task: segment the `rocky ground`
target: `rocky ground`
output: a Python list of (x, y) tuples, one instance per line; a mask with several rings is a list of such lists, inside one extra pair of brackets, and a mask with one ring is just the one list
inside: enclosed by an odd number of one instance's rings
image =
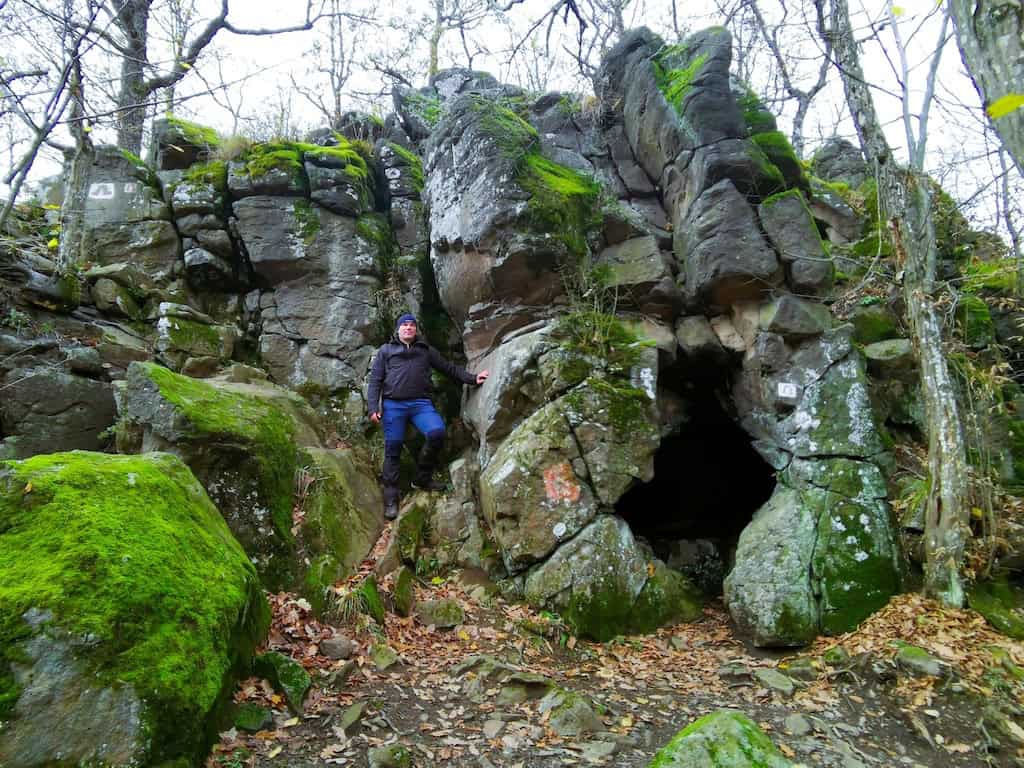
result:
[[(263, 723), (225, 731), (208, 762), (208, 768), (402, 765), (531, 768), (572, 765), (647, 766), (655, 752), (683, 727), (709, 712), (725, 708), (740, 710), (759, 724), (786, 757), (798, 765), (855, 768), (862, 766), (1024, 766), (1024, 732), (1019, 725), (1024, 701), (1024, 645), (994, 632), (977, 613), (944, 609), (916, 595), (899, 596), (852, 634), (822, 640), (799, 654), (771, 654), (745, 647), (734, 635), (721, 603), (711, 603), (701, 620), (664, 629), (653, 635), (597, 644), (571, 637), (555, 618), (503, 601), (481, 575), (465, 572), (414, 584), (416, 600), (453, 599), (464, 608), (463, 623), (446, 630), (388, 612), (383, 626), (339, 603), (329, 624), (313, 620), (305, 602), (286, 594), (272, 596), (275, 618), (268, 645), (300, 662), (314, 679), (301, 714), (288, 710), (286, 699), (266, 681), (255, 677), (243, 682), (234, 696), (239, 705), (256, 705), (270, 712)], [(362, 576), (374, 569), (372, 558), (363, 563)], [(380, 557), (388, 536), (387, 530), (375, 551)]]

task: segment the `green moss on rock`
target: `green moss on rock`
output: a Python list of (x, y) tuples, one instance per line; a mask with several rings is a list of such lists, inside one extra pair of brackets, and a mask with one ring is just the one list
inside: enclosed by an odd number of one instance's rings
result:
[(978, 296), (965, 293), (958, 298), (956, 313), (957, 321), (965, 344), (972, 348), (979, 349), (994, 343), (996, 337), (995, 332), (995, 326), (987, 303)]
[(280, 692), (284, 695), (290, 709), (296, 714), (302, 714), (304, 699), (311, 685), (311, 680), (310, 676), (303, 666), (289, 657), (278, 652), (273, 651), (259, 655), (255, 661), (254, 670), (257, 675), (266, 679)]
[(221, 138), (217, 131), (212, 128), (172, 115), (166, 118), (168, 123), (175, 128), (185, 141), (197, 147), (215, 148), (221, 143)]
[(193, 428), (194, 436), (242, 443), (252, 452), (260, 468), (259, 484), (262, 496), (268, 504), (277, 533), (285, 542), (292, 542), (291, 535), (294, 474), (296, 466), (295, 423), (288, 415), (273, 405), (256, 397), (232, 392), (223, 392), (201, 381), (177, 374), (156, 364), (140, 362), (139, 368), (159, 389), (161, 396), (177, 407)]
[(1004, 575), (991, 580), (975, 583), (968, 595), (968, 603), (970, 607), (982, 614), (989, 623), (1002, 633), (1014, 639), (1024, 639), (1024, 589), (1012, 583)]
[(802, 165), (786, 135), (780, 131), (775, 130), (759, 133), (751, 137), (754, 143), (765, 155), (770, 163), (779, 171), (787, 186), (795, 187), (808, 188), (809, 184), (805, 177)]
[(359, 587), (358, 592), (361, 598), (361, 604), (366, 614), (373, 618), (376, 623), (383, 626), (385, 622), (385, 612), (383, 602), (380, 595), (375, 577), (372, 574), (367, 576)]
[(76, 637), (92, 638), (79, 655), (100, 687), (130, 685), (145, 702), (143, 719), (152, 736), (151, 755), (155, 763), (184, 754), (192, 756), (209, 744), (215, 733), (213, 717), (224, 703), (234, 675), (246, 666), (269, 624), (269, 611), (251, 563), (188, 468), (177, 457), (166, 454), (119, 456), (76, 451), (35, 457), (24, 461), (0, 463), (0, 706), (9, 712), (17, 698), (10, 674), (10, 661), (19, 660), (18, 644), (33, 632), (22, 617), (31, 608), (53, 613), (52, 625)]
[(388, 142), (387, 145), (398, 157), (402, 159), (404, 165), (408, 170), (412, 181), (413, 189), (418, 193), (422, 192), (424, 185), (424, 174), (422, 161), (420, 157), (411, 151), (401, 145), (394, 142)]
[(531, 125), (509, 108), (491, 99), (474, 96), (472, 110), (476, 115), (481, 132), (495, 142), (504, 158), (512, 163), (518, 184), (531, 195), (528, 205), (529, 220), (533, 227), (561, 242), (570, 254), (580, 256), (587, 251), (587, 234), (600, 225), (600, 212), (597, 203), (600, 185), (592, 179), (542, 156), (539, 150), (540, 140), (536, 131)]
[(793, 764), (784, 758), (768, 737), (747, 717), (737, 712), (720, 710), (697, 720), (678, 733), (668, 744), (656, 753), (648, 768), (690, 768), (694, 766), (705, 766), (709, 768), (790, 768)]
[(648, 578), (633, 607), (629, 620), (629, 631), (642, 634), (650, 633), (663, 626), (683, 621), (693, 621), (703, 615), (702, 600), (699, 592), (684, 575), (667, 567), (660, 561), (654, 561), (648, 568)]
[(302, 238), (306, 245), (310, 245), (316, 237), (320, 230), (321, 224), (318, 209), (314, 207), (310, 201), (303, 198), (298, 198), (292, 204), (292, 211), (298, 230), (297, 234)]
[[(684, 112), (684, 101), (691, 89), (695, 78), (708, 59), (707, 54), (701, 54), (690, 60), (688, 47), (682, 44), (665, 47), (652, 61), (657, 84), (666, 99), (681, 117)], [(687, 62), (680, 66), (683, 61)]]

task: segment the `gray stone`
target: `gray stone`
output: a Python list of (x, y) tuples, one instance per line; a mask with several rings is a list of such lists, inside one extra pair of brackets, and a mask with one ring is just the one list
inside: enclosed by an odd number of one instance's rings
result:
[(223, 229), (205, 229), (195, 232), (195, 239), (200, 247), (223, 258), (233, 264), (236, 257), (235, 247), (228, 232)]
[(118, 283), (108, 278), (100, 278), (91, 286), (91, 296), (96, 308), (108, 315), (126, 317), (140, 320), (142, 313), (130, 290)]
[(907, 381), (913, 381), (917, 379), (918, 373), (918, 366), (912, 343), (909, 339), (889, 339), (870, 344), (864, 347), (864, 355), (866, 359), (868, 371), (873, 375), (882, 379), (893, 379)]
[(707, 319), (702, 315), (682, 317), (676, 326), (675, 335), (684, 356), (688, 360), (696, 362), (705, 362), (711, 365), (723, 365), (728, 359), (728, 354)]
[(366, 184), (363, 179), (355, 180), (342, 168), (327, 168), (306, 161), (305, 167), (310, 187), (310, 198), (317, 204), (337, 214), (356, 217), (372, 208), (373, 201)]
[(334, 660), (344, 660), (349, 658), (352, 654), (355, 648), (355, 643), (349, 638), (342, 635), (338, 635), (321, 641), (320, 646), (321, 653), (328, 658)]
[(761, 307), (760, 314), (760, 326), (763, 330), (780, 335), (787, 340), (822, 334), (831, 327), (831, 314), (828, 308), (823, 304), (788, 294), (784, 294)]
[(309, 184), (303, 168), (287, 168), (273, 167), (258, 175), (252, 175), (244, 162), (231, 161), (228, 165), (227, 185), (231, 196), (236, 199), (261, 195), (269, 195), (281, 197), (289, 197), (304, 196), (308, 194)]
[(527, 573), (524, 589), (526, 600), (535, 607), (552, 609), (571, 622), (580, 634), (603, 641), (628, 631), (630, 613), (647, 580), (647, 560), (634, 539), (628, 525), (622, 519), (609, 515), (602, 515), (561, 547), (548, 559)]
[(143, 270), (155, 280), (160, 281), (168, 279), (180, 256), (180, 244), (177, 232), (170, 221), (142, 221), (131, 224), (100, 224), (87, 226), (83, 237), (82, 252), (83, 260), (99, 265), (105, 265), (128, 262)]
[(483, 385), (470, 390), (463, 412), (463, 417), (472, 428), (483, 446), (505, 437), (522, 417), (523, 413), (539, 406), (552, 394), (542, 381), (536, 358), (554, 343), (549, 338), (551, 328), (546, 326), (537, 330), (519, 335), (507, 341), (474, 364), (476, 369), (489, 371), (490, 375)]
[(755, 299), (780, 282), (782, 275), (777, 258), (762, 237), (752, 209), (730, 180), (724, 180), (709, 189), (698, 198), (688, 216), (675, 231), (677, 241), (675, 251), (680, 263), (685, 264), (687, 294), (712, 307), (723, 307), (747, 299)]
[(597, 713), (599, 708), (580, 694), (560, 688), (554, 688), (540, 701), (538, 709), (541, 714), (547, 714), (547, 723), (558, 736), (571, 738), (604, 730), (604, 725)]
[(439, 629), (448, 629), (456, 627), (465, 620), (465, 614), (460, 604), (454, 599), (446, 598), (442, 599), (421, 601), (416, 604), (415, 613), (420, 622), (428, 626), (433, 626)]
[(184, 253), (184, 260), (186, 276), (190, 284), (198, 290), (212, 291), (229, 289), (236, 284), (234, 266), (223, 257), (201, 248), (191, 248)]
[(201, 356), (197, 357), (187, 357), (182, 364), (180, 371), (183, 375), (195, 378), (205, 379), (214, 376), (220, 368), (222, 362), (220, 358), (211, 356)]
[(786, 675), (776, 670), (768, 668), (760, 668), (753, 671), (754, 679), (763, 687), (786, 698), (791, 697), (795, 691), (795, 685), (792, 679)]
[(800, 646), (809, 643), (818, 633), (818, 607), (808, 578), (818, 522), (800, 501), (799, 493), (779, 484), (767, 503), (759, 509), (740, 535), (733, 568), (725, 579), (724, 594), (730, 613), (743, 633), (749, 635), (758, 646)]
[(784, 721), (784, 727), (788, 734), (798, 737), (808, 735), (813, 730), (811, 725), (807, 718), (800, 714), (794, 713), (786, 717)]
[(760, 219), (769, 240), (775, 248), (786, 268), (789, 285), (794, 292), (801, 295), (821, 296), (831, 288), (834, 275), (834, 264), (824, 249), (816, 225), (799, 190), (791, 190), (763, 201), (758, 210)]
[(596, 263), (608, 267), (611, 273), (608, 287), (620, 290), (619, 298), (625, 307), (632, 306), (647, 314), (669, 319), (673, 317), (681, 301), (671, 270), (654, 237), (650, 235), (631, 239), (607, 247), (596, 256)]
[(104, 432), (114, 424), (116, 416), (111, 384), (66, 372), (53, 363), (26, 368), (16, 368), (9, 371), (3, 381), (3, 404), (0, 410), (0, 450), (6, 458), (26, 458), (34, 455), (69, 450), (101, 450), (107, 441)]

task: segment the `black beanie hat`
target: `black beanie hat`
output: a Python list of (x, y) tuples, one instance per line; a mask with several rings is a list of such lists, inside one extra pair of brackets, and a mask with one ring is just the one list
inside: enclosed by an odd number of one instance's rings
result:
[(402, 324), (406, 322), (410, 322), (417, 325), (416, 317), (410, 313), (405, 313), (398, 318), (396, 322), (396, 332)]

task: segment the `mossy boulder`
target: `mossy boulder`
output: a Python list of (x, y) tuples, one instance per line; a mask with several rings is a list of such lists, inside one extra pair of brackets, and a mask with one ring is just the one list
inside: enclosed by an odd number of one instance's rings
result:
[(709, 768), (791, 768), (794, 764), (783, 756), (767, 736), (754, 722), (744, 715), (734, 711), (720, 710), (699, 719), (681, 731), (664, 747), (656, 753), (648, 768), (691, 768), (698, 766)]
[(422, 601), (416, 604), (416, 615), (422, 624), (440, 629), (448, 629), (453, 628), (463, 623), (465, 619), (465, 613), (462, 607), (456, 600), (448, 598)]
[(300, 468), (298, 447), (317, 447), (319, 436), (316, 417), (304, 400), (289, 391), (267, 385), (230, 383), (219, 380), (194, 380), (153, 364), (137, 362), (129, 367), (123, 401), (119, 447), (123, 452), (165, 450), (179, 454), (203, 484), (241, 544), (252, 559), (268, 589), (296, 588), (303, 584), (308, 566), (297, 554), (307, 542), (297, 542), (292, 530), (296, 470)]
[(302, 714), (304, 699), (311, 685), (311, 677), (301, 664), (279, 652), (273, 651), (259, 655), (255, 661), (254, 670), (257, 675), (267, 680), (275, 689), (283, 694), (290, 710), (296, 714)]
[(311, 447), (299, 451), (300, 475), (308, 485), (297, 499), (301, 517), (296, 538), (300, 559), (310, 561), (300, 592), (310, 601), (316, 615), (322, 613), (328, 591), (335, 582), (351, 574), (377, 541), (383, 527), (381, 491), (373, 470), (350, 449), (328, 449)]
[(506, 567), (514, 574), (549, 555), (561, 541), (571, 538), (593, 519), (597, 512), (597, 501), (589, 485), (580, 475), (584, 473), (578, 445), (564, 412), (564, 403), (558, 400), (533, 413), (504, 440), (480, 478), (480, 499), (483, 514), (499, 548)]
[(725, 596), (735, 622), (760, 646), (799, 646), (809, 643), (818, 633), (839, 634), (851, 630), (868, 615), (882, 607), (899, 588), (898, 549), (888, 504), (884, 476), (874, 463), (847, 458), (821, 458), (812, 460), (794, 459), (767, 503), (756, 514), (739, 538), (734, 566), (725, 583)]
[[(638, 545), (625, 521), (613, 515), (601, 515), (574, 538), (563, 545), (545, 562), (530, 570), (525, 579), (524, 596), (531, 605), (556, 611), (567, 620), (578, 634), (602, 641), (633, 632), (647, 631), (683, 617), (695, 618), (691, 592), (654, 564), (653, 577), (649, 577), (648, 559)], [(656, 579), (647, 595), (642, 594), (651, 579)]]
[(253, 567), (199, 483), (181, 460), (165, 453), (130, 456), (75, 452), (38, 456), (25, 461), (0, 463), (0, 722), (0, 765), (151, 765), (177, 760), (196, 765), (215, 736), (236, 678), (250, 669), (254, 647), (266, 634), (270, 613)]
[(1010, 581), (1003, 575), (994, 579), (976, 583), (968, 594), (968, 603), (970, 607), (982, 614), (991, 625), (1004, 634), (1015, 639), (1024, 639), (1024, 589)]
[(688, 578), (681, 573), (669, 568), (661, 561), (655, 559), (648, 563), (648, 577), (632, 608), (629, 620), (629, 627), (632, 632), (643, 633), (650, 633), (662, 626), (673, 623), (694, 621), (703, 615), (703, 600), (700, 592)]
[(892, 309), (883, 303), (874, 303), (857, 307), (850, 313), (849, 320), (854, 326), (853, 339), (860, 344), (867, 345), (901, 336), (898, 319)]
[(990, 310), (986, 302), (980, 297), (965, 293), (959, 297), (956, 310), (956, 318), (965, 344), (974, 349), (981, 349), (995, 342), (995, 327)]
[(869, 615), (883, 607), (899, 589), (899, 549), (888, 505), (885, 479), (878, 467), (869, 462), (836, 458), (811, 462), (795, 461), (791, 468), (790, 481), (796, 480), (802, 489), (801, 498), (817, 521), (817, 533), (812, 560), (812, 572), (815, 578), (815, 592), (818, 596), (821, 630), (827, 634), (841, 634), (852, 630)]

